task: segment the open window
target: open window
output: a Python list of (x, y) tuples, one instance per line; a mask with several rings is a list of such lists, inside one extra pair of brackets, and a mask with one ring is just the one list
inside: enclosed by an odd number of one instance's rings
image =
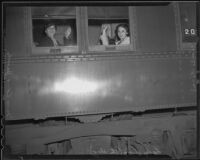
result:
[(76, 7), (31, 7), (32, 25), (32, 33), (31, 37), (32, 41), (32, 52), (38, 54), (42, 53), (45, 54), (54, 54), (67, 53), (78, 52), (78, 40), (79, 38), (77, 32), (78, 34), (77, 25), (77, 11)]
[(115, 6), (101, 6), (95, 7), (97, 6), (93, 7), (87, 7), (88, 25), (88, 41), (89, 51), (124, 51), (128, 51), (132, 49), (133, 47), (133, 40), (131, 35), (132, 29), (130, 19), (130, 7), (126, 6), (121, 7)]

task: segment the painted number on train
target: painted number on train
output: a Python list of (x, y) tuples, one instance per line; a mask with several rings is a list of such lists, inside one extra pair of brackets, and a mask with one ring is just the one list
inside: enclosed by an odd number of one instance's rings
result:
[(184, 31), (185, 35), (190, 36), (195, 36), (196, 34), (196, 30), (194, 29), (186, 29), (184, 30), (185, 32)]

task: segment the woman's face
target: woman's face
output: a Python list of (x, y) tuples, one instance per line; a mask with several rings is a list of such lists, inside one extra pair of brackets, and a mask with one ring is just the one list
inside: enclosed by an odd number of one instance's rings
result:
[(126, 38), (127, 34), (128, 34), (125, 28), (123, 27), (119, 27), (118, 30), (118, 38), (119, 36), (120, 40), (124, 40), (122, 39)]
[(65, 32), (65, 37), (68, 38), (71, 34), (71, 27), (68, 27)]

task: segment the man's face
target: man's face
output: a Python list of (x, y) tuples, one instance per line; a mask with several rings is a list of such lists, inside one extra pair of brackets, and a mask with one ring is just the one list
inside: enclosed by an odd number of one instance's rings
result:
[(46, 30), (46, 34), (50, 37), (54, 36), (56, 32), (56, 29), (54, 25), (49, 26)]

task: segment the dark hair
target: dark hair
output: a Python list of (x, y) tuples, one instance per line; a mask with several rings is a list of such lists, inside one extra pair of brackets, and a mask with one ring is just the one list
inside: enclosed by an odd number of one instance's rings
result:
[(129, 36), (129, 28), (128, 24), (124, 23), (117, 25), (115, 30), (115, 34), (116, 38), (117, 41), (121, 39), (118, 37), (118, 31), (119, 27), (121, 27), (125, 28), (125, 29), (127, 32), (127, 36)]
[(55, 23), (49, 23), (45, 25), (45, 30), (51, 26), (55, 26), (55, 29), (57, 29), (57, 27)]

